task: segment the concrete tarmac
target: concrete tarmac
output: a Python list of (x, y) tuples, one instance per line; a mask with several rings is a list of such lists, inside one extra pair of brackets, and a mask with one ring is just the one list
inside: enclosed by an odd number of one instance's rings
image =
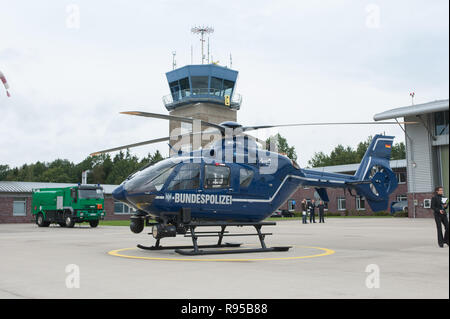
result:
[[(54, 226), (39, 229), (35, 224), (0, 224), (0, 298), (183, 298), (284, 298), (288, 299), (309, 298), (449, 298), (449, 248), (438, 248), (434, 219), (381, 218), (328, 218), (325, 224), (303, 224), (299, 221), (279, 221), (276, 226), (263, 227), (263, 231), (274, 233), (265, 240), (268, 246), (292, 246), (289, 252), (198, 256), (183, 256), (171, 251), (148, 251), (137, 249), (136, 244), (154, 245), (155, 240), (147, 234), (152, 229), (146, 228), (140, 235), (132, 234), (128, 227), (112, 226), (101, 226), (92, 230), (86, 223), (71, 229)], [(227, 241), (244, 243), (242, 248), (257, 248), (259, 244), (257, 237), (226, 237)], [(175, 238), (166, 238), (161, 241), (162, 245), (191, 245), (190, 239), (179, 236)], [(229, 227), (232, 232), (256, 232), (252, 228)], [(213, 238), (199, 238), (199, 244), (215, 243)]]

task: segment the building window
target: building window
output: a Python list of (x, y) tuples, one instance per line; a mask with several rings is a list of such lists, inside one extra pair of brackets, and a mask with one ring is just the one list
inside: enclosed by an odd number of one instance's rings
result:
[(179, 82), (179, 86), (181, 94), (182, 97), (189, 96), (190, 94), (190, 89), (189, 80), (186, 76), (186, 78), (180, 79)]
[(180, 99), (180, 87), (178, 81), (174, 81), (174, 82), (169, 83), (169, 85), (174, 102)]
[(396, 175), (398, 182), (398, 184), (405, 184), (406, 182), (406, 172), (397, 172)]
[(214, 77), (211, 77), (211, 94), (213, 94), (219, 96), (220, 96), (222, 90), (223, 84), (223, 79), (218, 78)]
[(26, 199), (24, 198), (20, 198), (13, 200), (13, 216), (26, 216)]
[(338, 197), (338, 201), (337, 199), (338, 205), (338, 210), (343, 211), (341, 210), (346, 210), (346, 198), (344, 197)]
[(234, 81), (224, 80), (223, 84), (223, 88), (222, 93), (223, 91), (223, 96), (227, 95), (230, 96), (232, 95), (233, 88), (234, 86)]
[(403, 201), (407, 201), (407, 195), (403, 194), (399, 195), (397, 195), (396, 199), (398, 202)]
[(356, 209), (359, 210), (365, 210), (365, 198), (360, 196), (357, 196), (356, 199)]
[(192, 88), (193, 94), (208, 94), (208, 83), (209, 79), (208, 76), (192, 76), (191, 78)]
[(114, 214), (131, 214), (135, 212), (135, 209), (131, 208), (127, 205), (123, 203), (118, 201), (114, 201)]
[(444, 112), (440, 112), (434, 113), (435, 130), (435, 134), (436, 136), (443, 135), (448, 135), (449, 133), (449, 111), (442, 111)]
[(295, 200), (292, 200), (292, 199), (288, 201), (288, 210), (290, 211), (294, 211), (295, 209), (295, 204), (296, 204)]

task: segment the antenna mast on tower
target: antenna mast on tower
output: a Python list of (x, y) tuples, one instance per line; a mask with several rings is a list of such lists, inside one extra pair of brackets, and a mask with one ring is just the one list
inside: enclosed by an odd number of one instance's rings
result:
[(193, 27), (191, 28), (191, 32), (195, 34), (200, 34), (201, 37), (200, 42), (201, 40), (201, 45), (202, 51), (201, 49), (202, 60), (202, 64), (204, 64), (205, 57), (204, 50), (204, 41), (205, 43), (204, 36), (206, 34), (210, 34), (214, 32), (214, 29), (211, 27), (205, 26), (207, 27), (201, 26), (203, 27)]
[(173, 64), (172, 62), (173, 70), (176, 69), (176, 61), (175, 59), (176, 55), (176, 51), (172, 51), (173, 59)]

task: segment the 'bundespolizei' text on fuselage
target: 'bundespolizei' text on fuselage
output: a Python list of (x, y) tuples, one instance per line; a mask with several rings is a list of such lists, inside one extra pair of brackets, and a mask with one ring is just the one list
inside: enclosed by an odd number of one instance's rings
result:
[(226, 205), (232, 205), (232, 195), (204, 194), (200, 194), (178, 193), (174, 193), (173, 196), (166, 194), (166, 199), (171, 197), (175, 203), (188, 204), (205, 204)]

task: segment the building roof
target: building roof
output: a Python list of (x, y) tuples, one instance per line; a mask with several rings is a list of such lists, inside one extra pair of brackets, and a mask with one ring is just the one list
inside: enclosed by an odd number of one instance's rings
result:
[(397, 108), (382, 112), (374, 115), (374, 120), (376, 121), (396, 118), (416, 115), (444, 111), (449, 111), (449, 98), (444, 100), (438, 100), (431, 102), (420, 104), (402, 107)]
[[(38, 188), (52, 188), (67, 187), (76, 186), (76, 183), (60, 183), (38, 182), (33, 182), (11, 181), (0, 181), (0, 193), (32, 193), (32, 190)], [(118, 185), (105, 185), (99, 185), (102, 186), (105, 194), (112, 194), (112, 192)]]
[[(320, 167), (310, 168), (310, 170), (311, 170), (329, 173), (342, 173), (355, 172), (357, 171), (360, 164), (361, 163), (356, 163), (354, 164), (339, 165), (333, 166)], [(390, 165), (391, 169), (400, 168), (406, 168), (407, 164), (406, 159), (401, 159), (403, 160), (392, 160), (390, 161)]]

